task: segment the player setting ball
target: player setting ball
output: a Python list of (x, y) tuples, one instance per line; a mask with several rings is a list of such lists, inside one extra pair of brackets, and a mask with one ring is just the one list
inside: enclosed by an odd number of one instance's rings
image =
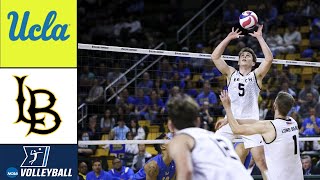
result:
[(239, 17), (239, 22), (242, 28), (249, 30), (250, 30), (257, 26), (258, 22), (258, 16), (252, 11), (248, 11), (250, 10), (246, 11), (242, 12), (242, 13)]

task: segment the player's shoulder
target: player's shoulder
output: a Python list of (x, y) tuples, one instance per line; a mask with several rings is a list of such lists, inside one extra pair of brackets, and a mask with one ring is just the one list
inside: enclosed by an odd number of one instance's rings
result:
[(149, 162), (145, 164), (144, 169), (145, 173), (149, 176), (152, 177), (157, 175), (159, 171), (159, 169), (158, 162), (156, 160), (153, 160), (149, 161)]
[(233, 67), (229, 66), (229, 74), (228, 72), (227, 77), (229, 77), (229, 78), (236, 74), (238, 70)]

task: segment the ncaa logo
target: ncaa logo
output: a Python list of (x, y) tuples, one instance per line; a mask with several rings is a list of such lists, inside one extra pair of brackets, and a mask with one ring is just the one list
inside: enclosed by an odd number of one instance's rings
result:
[(16, 178), (14, 177), (18, 176), (18, 170), (16, 168), (12, 167), (11, 167), (7, 169), (6, 172), (7, 177), (12, 178)]
[(23, 146), (24, 150), (26, 156), (20, 167), (46, 167), (47, 165), (50, 150), (50, 146)]

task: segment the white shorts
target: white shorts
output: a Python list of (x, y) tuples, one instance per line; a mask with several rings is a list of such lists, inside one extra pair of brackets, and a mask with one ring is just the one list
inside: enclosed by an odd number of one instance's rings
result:
[(252, 148), (252, 147), (256, 147), (264, 145), (264, 142), (261, 135), (259, 134), (251, 135), (247, 136), (241, 135), (234, 135), (229, 124), (226, 124), (217, 131), (214, 133), (225, 137), (231, 141), (232, 141), (236, 138), (242, 138), (242, 141), (243, 139), (245, 149)]

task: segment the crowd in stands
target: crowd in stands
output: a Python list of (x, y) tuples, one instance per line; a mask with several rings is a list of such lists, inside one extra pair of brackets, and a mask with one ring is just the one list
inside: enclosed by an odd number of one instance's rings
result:
[[(86, 103), (89, 107), (89, 114), (83, 125), (79, 124), (79, 140), (138, 140), (153, 139), (160, 133), (168, 131), (166, 125), (166, 102), (180, 92), (184, 92), (195, 98), (201, 108), (199, 116), (201, 120), (201, 127), (215, 132), (214, 126), (218, 119), (224, 117), (224, 111), (218, 99), (218, 93), (227, 86), (225, 79), (210, 60), (197, 58), (173, 57), (165, 57), (158, 63), (135, 81), (119, 93), (117, 91), (124, 85), (133, 78), (132, 74), (123, 74), (129, 66), (127, 61), (135, 61), (143, 56), (127, 54), (112, 58), (120, 54), (107, 53), (99, 56), (98, 61), (94, 63), (85, 58), (81, 60), (78, 79), (79, 83), (78, 98), (78, 104)], [(247, 9), (259, 12), (259, 21), (264, 24), (264, 37), (275, 58), (280, 59), (316, 61), (320, 62), (320, 2), (313, 0), (300, 0), (298, 1), (272, 1), (259, 5), (247, 5), (246, 8), (238, 5), (235, 1), (224, 6), (223, 14), (215, 20), (214, 26), (209, 30), (206, 42), (195, 42), (191, 47), (183, 46), (179, 51), (210, 53), (215, 47), (227, 34), (233, 26), (238, 26), (238, 17), (242, 10)], [(80, 17), (79, 42), (90, 42), (100, 44), (107, 44), (136, 47), (153, 48), (160, 39), (159, 33), (150, 32), (143, 30), (147, 24), (143, 24), (139, 18), (143, 17), (144, 7), (144, 0), (126, 1), (127, 0), (107, 2), (96, 0), (81, 0), (79, 4), (79, 11)], [(288, 114), (298, 121), (301, 136), (320, 136), (320, 101), (319, 97), (320, 85), (320, 68), (278, 65), (273, 65), (264, 80), (259, 99), (259, 107), (260, 119), (273, 119), (273, 102), (278, 92), (283, 91), (290, 93), (296, 100), (296, 104)], [(103, 175), (107, 171), (115, 177), (130, 176), (144, 165), (146, 161), (156, 154), (152, 146), (141, 144), (126, 145), (122, 156), (107, 161), (112, 163), (98, 161), (88, 162), (86, 157), (97, 157), (97, 151), (103, 150), (105, 156), (112, 154), (110, 145), (101, 146), (79, 145), (78, 154), (85, 159), (79, 162), (79, 174), (84, 176), (93, 172)], [(230, 44), (224, 54), (237, 56), (241, 48), (248, 46), (254, 49), (258, 57), (264, 57), (256, 40), (248, 35)], [(304, 174), (320, 174), (320, 161), (318, 156), (306, 153), (302, 157)], [(317, 140), (313, 142), (300, 142), (301, 152), (320, 151), (320, 145)], [(105, 94), (109, 97), (114, 94), (118, 94), (115, 98), (105, 104)], [(228, 64), (237, 67), (237, 62), (228, 62)], [(103, 11), (103, 7), (108, 7), (111, 11)], [(103, 90), (110, 85), (108, 92)], [(120, 8), (126, 9), (119, 12)], [(99, 8), (93, 11), (97, 5)], [(88, 171), (92, 166), (92, 172)]]

